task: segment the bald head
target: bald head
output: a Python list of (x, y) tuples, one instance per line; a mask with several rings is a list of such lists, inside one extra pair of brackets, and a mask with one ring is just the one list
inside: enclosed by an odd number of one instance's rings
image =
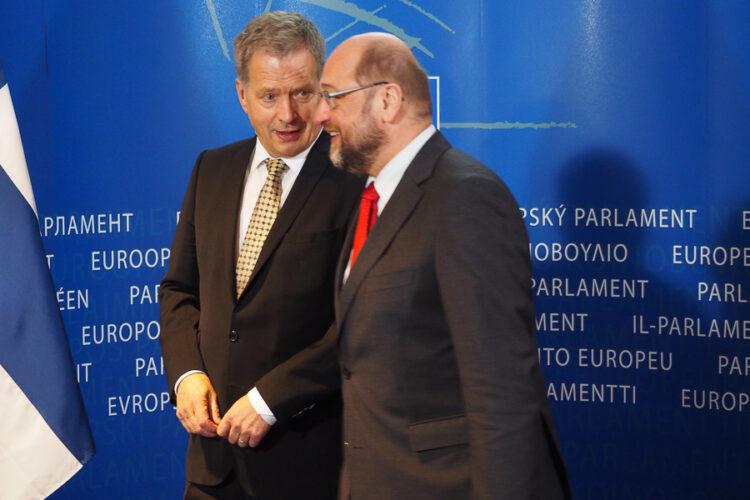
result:
[(378, 81), (385, 81), (396, 84), (401, 88), (403, 96), (412, 117), (419, 121), (430, 121), (432, 104), (427, 76), (406, 44), (398, 38), (390, 34), (377, 32), (358, 35), (352, 37), (340, 44), (331, 56), (332, 58), (338, 52), (356, 65), (354, 72), (354, 78), (361, 85), (367, 84)]

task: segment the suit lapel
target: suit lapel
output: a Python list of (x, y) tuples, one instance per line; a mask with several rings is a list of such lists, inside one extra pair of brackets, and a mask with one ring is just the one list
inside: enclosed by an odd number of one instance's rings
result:
[[(368, 236), (346, 282), (340, 288), (335, 298), (336, 319), (338, 325), (342, 325), (347, 311), (358, 289), (371, 269), (386, 250), (419, 202), (422, 196), (421, 184), (431, 176), (436, 162), (439, 158), (451, 145), (437, 131), (422, 148), (406, 170), (397, 187)], [(344, 269), (348, 262), (356, 220), (355, 216), (354, 223), (350, 225), (345, 245), (343, 248), (337, 271), (337, 283), (341, 283)]]
[(272, 227), (264, 243), (252, 274), (244, 290), (243, 294), (249, 289), (262, 268), (275, 250), (293, 222), (299, 214), (317, 183), (329, 164), (327, 153), (329, 148), (329, 136), (323, 132), (309, 153), (306, 160), (274, 222)]
[(232, 157), (223, 174), (215, 175), (216, 178), (221, 179), (222, 185), (221, 192), (229, 194), (226, 198), (219, 198), (220, 205), (215, 212), (216, 224), (221, 226), (216, 233), (222, 235), (232, 235), (218, 238), (216, 252), (226, 264), (225, 273), (227, 285), (231, 290), (231, 296), (236, 296), (235, 273), (238, 254), (238, 226), (247, 168), (254, 152), (255, 144), (255, 137), (248, 141), (248, 147), (241, 147)]
[[(341, 288), (337, 303), (337, 320), (341, 323), (351, 302), (363, 280), (393, 239), (418, 203), (421, 196), (421, 189), (409, 179), (403, 177), (391, 199), (373, 227), (352, 268), (348, 278)], [(342, 253), (345, 267), (348, 260), (351, 245), (351, 241)]]
[(338, 321), (339, 315), (339, 311), (340, 297), (344, 273), (349, 260), (356, 226), (359, 214), (359, 210), (357, 208), (353, 213), (348, 225), (346, 236), (338, 260), (335, 274), (334, 289), (334, 299), (335, 317)]

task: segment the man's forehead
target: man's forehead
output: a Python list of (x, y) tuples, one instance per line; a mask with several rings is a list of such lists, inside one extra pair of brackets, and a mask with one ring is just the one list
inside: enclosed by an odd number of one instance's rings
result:
[(317, 63), (314, 56), (309, 49), (303, 46), (298, 48), (282, 52), (268, 50), (261, 48), (253, 52), (247, 64), (252, 65), (253, 63), (274, 61), (281, 63), (286, 63), (294, 61), (302, 62), (303, 61), (306, 63), (311, 61)]
[(354, 81), (355, 60), (342, 57), (336, 57), (336, 54), (332, 54), (328, 61), (326, 62), (321, 79), (321, 87), (326, 88), (337, 88), (343, 85), (348, 85)]
[(280, 84), (305, 85), (311, 83), (317, 86), (318, 80), (317, 64), (311, 53), (303, 54), (298, 51), (287, 54), (277, 55), (265, 52), (253, 54), (248, 70), (248, 81), (254, 85), (276, 85)]

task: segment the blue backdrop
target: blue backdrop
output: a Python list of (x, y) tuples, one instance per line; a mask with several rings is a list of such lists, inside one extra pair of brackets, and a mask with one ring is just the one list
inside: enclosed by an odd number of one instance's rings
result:
[(277, 1), (211, 0), (189, 2), (28, 0), (0, 5), (0, 51), (16, 109), (38, 206), (41, 228), (97, 446), (97, 456), (53, 498), (179, 498), (183, 487), (186, 437), (168, 401), (161, 367), (156, 287), (165, 271), (177, 215), (195, 157), (202, 150), (249, 136), (253, 132), (236, 100), (231, 41), (250, 18), (266, 10), (300, 10), (318, 25), (331, 49), (348, 36), (378, 29), (404, 38), (431, 77), (436, 122), (448, 139), (495, 170), (515, 193), (529, 226), (537, 305), (538, 342), (552, 408), (576, 498), (746, 498), (750, 485), (745, 465), (750, 447), (750, 170), (750, 5), (731, 1), (646, 1), (536, 0), (531, 2), (322, 0)]

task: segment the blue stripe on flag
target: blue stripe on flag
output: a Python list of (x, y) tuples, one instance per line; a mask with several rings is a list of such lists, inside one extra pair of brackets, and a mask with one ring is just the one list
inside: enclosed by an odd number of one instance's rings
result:
[(36, 215), (0, 165), (0, 316), (3, 322), (0, 332), (0, 363), (36, 408), (54, 432), (77, 459), (84, 464), (94, 453), (94, 443), (73, 369), (72, 358), (54, 292), (54, 287), (45, 257)]
[(5, 77), (5, 75), (3, 67), (2, 60), (0, 60), (0, 88), (1, 88), (7, 83)]

